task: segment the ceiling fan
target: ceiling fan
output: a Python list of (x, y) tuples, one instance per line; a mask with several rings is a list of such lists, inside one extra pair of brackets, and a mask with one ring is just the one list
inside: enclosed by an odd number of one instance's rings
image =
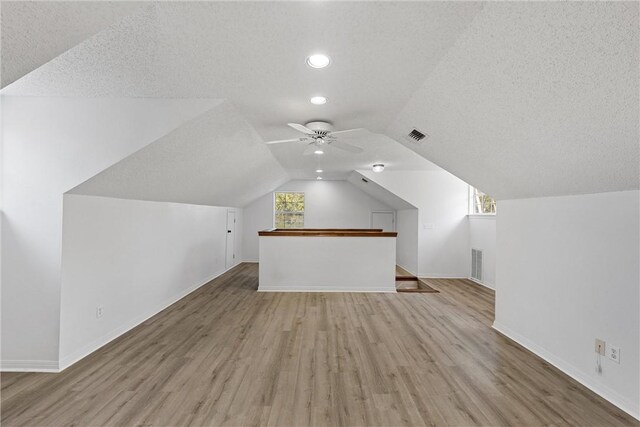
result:
[(280, 140), (267, 142), (267, 144), (274, 144), (294, 142), (302, 142), (309, 145), (302, 155), (322, 154), (324, 147), (331, 147), (354, 153), (359, 153), (364, 150), (359, 147), (340, 140), (342, 135), (349, 134), (350, 137), (367, 134), (369, 132), (362, 128), (332, 132), (333, 126), (327, 122), (310, 122), (304, 125), (293, 123), (288, 123), (289, 126), (296, 130), (305, 134), (305, 136), (297, 139)]

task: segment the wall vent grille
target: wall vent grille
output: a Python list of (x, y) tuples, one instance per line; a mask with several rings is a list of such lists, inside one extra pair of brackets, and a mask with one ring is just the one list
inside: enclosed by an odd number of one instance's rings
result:
[(426, 138), (427, 136), (425, 133), (421, 132), (414, 128), (407, 136), (407, 139), (412, 142), (419, 142)]
[(472, 258), (471, 273), (471, 277), (476, 280), (482, 281), (482, 250), (472, 249), (471, 254)]

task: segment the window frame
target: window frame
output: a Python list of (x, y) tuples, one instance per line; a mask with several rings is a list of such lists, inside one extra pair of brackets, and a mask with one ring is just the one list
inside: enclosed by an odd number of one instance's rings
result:
[[(476, 216), (495, 217), (497, 212), (497, 201), (491, 196), (483, 192), (477, 188), (469, 184), (468, 201), (468, 211), (469, 211), (468, 215), (472, 216)], [(476, 212), (476, 206), (477, 206), (475, 198), (476, 196), (476, 192), (489, 197), (492, 199), (495, 206), (495, 212), (487, 212), (489, 213), (481, 212)]]
[[(276, 218), (278, 213), (283, 214), (291, 213), (296, 214), (302, 214), (302, 227), (298, 228), (284, 228), (287, 229), (304, 229), (306, 206), (306, 195), (304, 191), (297, 191), (273, 191), (272, 204), (273, 202), (272, 208), (273, 215), (272, 219), (273, 229), (278, 228), (276, 225)], [(292, 194), (290, 193), (298, 194), (302, 194), (304, 203), (304, 211), (276, 211), (276, 202), (277, 194)]]

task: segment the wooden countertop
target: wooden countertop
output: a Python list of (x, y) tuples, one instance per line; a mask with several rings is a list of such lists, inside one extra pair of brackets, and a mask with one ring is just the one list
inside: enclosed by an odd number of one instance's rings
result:
[(307, 237), (397, 237), (397, 232), (383, 232), (382, 229), (268, 229), (270, 230), (258, 231), (259, 236), (284, 236)]

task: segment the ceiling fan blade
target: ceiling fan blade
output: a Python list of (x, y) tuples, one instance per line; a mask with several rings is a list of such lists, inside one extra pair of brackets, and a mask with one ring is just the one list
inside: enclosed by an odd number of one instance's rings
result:
[(353, 153), (360, 153), (364, 150), (362, 148), (343, 142), (337, 141), (335, 141), (330, 144), (331, 147), (333, 147), (346, 151)]
[(276, 144), (293, 142), (297, 142), (300, 140), (298, 139), (289, 139), (285, 140), (281, 140), (271, 141), (266, 142), (266, 144)]
[(288, 123), (288, 126), (292, 127), (292, 128), (297, 130), (300, 132), (310, 135), (314, 135), (315, 133), (314, 131), (302, 125), (294, 123)]
[(353, 129), (345, 130), (341, 131), (331, 132), (332, 135), (341, 134), (352, 133), (357, 132), (361, 132), (361, 130), (364, 134), (364, 132), (368, 133), (368, 131), (366, 129), (362, 128), (355, 128), (357, 129)]

